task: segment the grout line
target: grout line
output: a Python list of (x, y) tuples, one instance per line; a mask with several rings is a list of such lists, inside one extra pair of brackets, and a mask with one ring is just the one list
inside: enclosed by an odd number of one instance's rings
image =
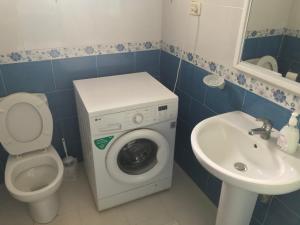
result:
[(0, 67), (0, 74), (1, 80), (4, 90), (4, 94), (7, 95), (8, 95), (8, 91), (4, 80), (4, 75)]
[(96, 60), (95, 58), (96, 62), (96, 70), (97, 72), (96, 76), (99, 77), (100, 77), (100, 73), (99, 68), (100, 70), (98, 63), (98, 55), (95, 55)]
[(44, 93), (46, 94), (52, 94), (62, 92), (71, 91), (75, 90), (72, 88), (67, 88), (65, 89), (57, 89), (52, 91), (46, 92)]
[(208, 88), (209, 87), (205, 86), (204, 95), (204, 97), (202, 105), (206, 106), (206, 102), (208, 93)]
[(268, 217), (269, 212), (273, 201), (274, 196), (273, 196), (270, 201), (265, 214), (263, 220), (261, 224), (264, 225)]
[(55, 78), (54, 66), (53, 65), (53, 60), (50, 61), (51, 63), (52, 77), (54, 85), (54, 90), (57, 90), (57, 86)]
[(133, 52), (133, 56), (134, 66), (134, 72), (138, 71), (137, 70), (137, 53), (135, 52)]
[(248, 91), (244, 90), (244, 94), (242, 103), (241, 108), (241, 112), (243, 110), (245, 101), (246, 99), (247, 92)]
[(263, 225), (259, 220), (254, 217), (253, 217), (255, 222), (260, 225)]
[(277, 197), (275, 196), (274, 198), (279, 202), (288, 210), (294, 214), (296, 214), (294, 215), (300, 218), (300, 215), (295, 211), (289, 207), (288, 207), (286, 203), (285, 203)]
[(158, 74), (160, 78), (161, 76), (161, 54), (162, 52), (160, 48), (159, 53), (159, 55), (158, 60), (159, 60), (158, 64), (159, 68), (159, 74)]

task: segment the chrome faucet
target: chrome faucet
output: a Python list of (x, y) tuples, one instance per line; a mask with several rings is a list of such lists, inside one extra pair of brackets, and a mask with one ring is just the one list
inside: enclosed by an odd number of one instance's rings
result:
[(249, 131), (249, 135), (252, 135), (259, 134), (261, 138), (266, 140), (270, 139), (271, 134), (273, 126), (270, 120), (262, 118), (258, 118), (255, 120), (263, 122), (263, 126), (259, 128), (252, 129)]

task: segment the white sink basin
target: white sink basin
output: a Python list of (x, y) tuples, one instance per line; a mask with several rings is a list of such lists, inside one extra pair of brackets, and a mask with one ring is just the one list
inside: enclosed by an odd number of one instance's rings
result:
[[(221, 209), (228, 214), (228, 201), (235, 202), (237, 208), (233, 209), (235, 216), (231, 217), (237, 217), (237, 210), (247, 210), (242, 208), (246, 206), (252, 213), (247, 212), (247, 218), (237, 221), (227, 221), (231, 225), (248, 225), (256, 202), (257, 193), (266, 194), (282, 194), (294, 191), (300, 189), (300, 151), (295, 155), (290, 155), (280, 150), (276, 144), (276, 138), (278, 135), (278, 131), (274, 130), (269, 140), (264, 140), (258, 135), (251, 136), (248, 133), (251, 129), (260, 127), (262, 124), (252, 117), (242, 112), (237, 111), (224, 114), (209, 118), (199, 123), (193, 130), (191, 137), (192, 147), (195, 155), (200, 163), (211, 173), (223, 181), (223, 185), (220, 203), (227, 205), (227, 209)], [(217, 224), (227, 224), (226, 221), (226, 215), (218, 215), (219, 219), (219, 223), (217, 218)], [(246, 212), (239, 212), (243, 214)], [(234, 200), (233, 198), (239, 198)]]

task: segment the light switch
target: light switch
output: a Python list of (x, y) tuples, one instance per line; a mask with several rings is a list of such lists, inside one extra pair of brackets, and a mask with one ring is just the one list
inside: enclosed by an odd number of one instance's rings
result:
[(200, 16), (201, 14), (201, 4), (200, 0), (191, 0), (190, 5), (190, 13), (188, 14), (195, 16)]

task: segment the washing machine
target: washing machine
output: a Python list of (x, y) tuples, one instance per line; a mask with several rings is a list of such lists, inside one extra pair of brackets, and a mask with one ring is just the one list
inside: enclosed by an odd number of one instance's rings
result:
[(99, 211), (167, 189), (171, 187), (176, 126), (178, 107), (178, 97), (147, 73), (130, 74), (74, 81), (74, 85), (85, 168), (94, 198)]

